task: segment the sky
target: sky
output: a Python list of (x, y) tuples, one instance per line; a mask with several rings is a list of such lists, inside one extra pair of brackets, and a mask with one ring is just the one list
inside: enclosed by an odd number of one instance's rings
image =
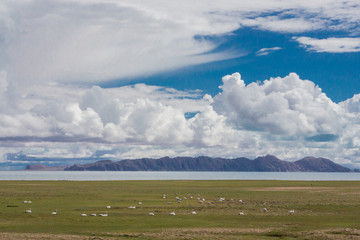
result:
[(55, 165), (90, 162), (100, 159), (120, 160), (147, 157), (181, 156), (242, 157), (254, 158), (270, 154), (284, 160), (293, 161), (308, 156), (329, 158), (337, 163), (352, 167), (360, 167), (360, 5), (359, 1), (335, 0), (241, 0), (208, 1), (122, 0), (0, 0), (0, 170), (17, 169), (36, 163)]

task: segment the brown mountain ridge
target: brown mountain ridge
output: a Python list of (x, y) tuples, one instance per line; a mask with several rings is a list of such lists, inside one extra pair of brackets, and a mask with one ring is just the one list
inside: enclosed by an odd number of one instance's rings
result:
[(119, 161), (103, 160), (87, 164), (76, 164), (65, 168), (64, 171), (241, 171), (278, 172), (351, 172), (351, 169), (347, 168), (335, 163), (328, 159), (323, 158), (307, 157), (294, 162), (283, 161), (272, 155), (266, 155), (252, 160), (243, 157), (231, 159), (223, 158), (213, 158), (204, 156), (196, 157), (173, 157), (175, 158), (165, 157), (156, 159), (150, 158), (145, 158)]

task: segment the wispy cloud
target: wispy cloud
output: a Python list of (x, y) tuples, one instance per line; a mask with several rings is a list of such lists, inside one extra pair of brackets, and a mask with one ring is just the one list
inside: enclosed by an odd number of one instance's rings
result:
[(333, 0), (319, 1), (269, 1), (265, 0), (249, 1), (229, 1), (210, 4), (206, 1), (199, 1), (195, 4), (188, 0), (176, 4), (160, 0), (148, 2), (128, 0), (120, 1), (82, 1), (78, 0), (58, 1), (31, 0), (23, 2), (5, 1), (0, 2), (0, 47), (2, 51), (0, 62), (11, 81), (16, 82), (25, 89), (34, 83), (55, 82), (79, 83), (83, 82), (92, 83), (152, 74), (191, 65), (231, 58), (239, 54), (231, 52), (221, 52), (205, 54), (216, 48), (218, 44), (205, 38), (195, 38), (195, 36), (220, 35), (228, 34), (237, 29), (245, 26), (270, 31), (292, 33), (298, 33), (316, 30), (333, 29), (353, 33), (359, 32), (360, 10), (359, 4)]
[(264, 56), (276, 51), (283, 49), (279, 47), (273, 47), (271, 48), (263, 48), (259, 50), (256, 52), (256, 56)]
[(320, 52), (337, 53), (339, 53), (360, 52), (360, 38), (337, 38), (333, 37), (324, 39), (319, 39), (307, 37), (294, 37), (293, 39), (300, 43), (303, 47), (310, 51)]

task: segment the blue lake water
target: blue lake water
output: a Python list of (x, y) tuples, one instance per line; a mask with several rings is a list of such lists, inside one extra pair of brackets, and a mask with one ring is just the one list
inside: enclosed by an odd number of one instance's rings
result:
[(0, 171), (0, 180), (58, 180), (81, 181), (93, 181), (120, 180), (300, 180), (311, 181), (309, 180), (320, 181), (330, 180), (337, 181), (360, 181), (360, 173), (330, 173), (308, 172), (184, 172), (164, 171), (158, 172), (146, 171), (122, 172), (100, 171), (96, 172), (90, 171), (73, 172), (63, 171)]

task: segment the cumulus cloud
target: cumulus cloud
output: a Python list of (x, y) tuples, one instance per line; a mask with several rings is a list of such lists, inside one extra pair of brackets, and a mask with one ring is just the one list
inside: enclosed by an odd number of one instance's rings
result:
[(339, 103), (340, 106), (346, 110), (346, 112), (350, 113), (359, 114), (360, 112), (360, 94), (356, 94), (351, 98)]
[(283, 78), (278, 77), (266, 80), (262, 83), (253, 83), (246, 85), (238, 72), (234, 74), (223, 77), (222, 93), (215, 97), (214, 102), (215, 110), (220, 113), (226, 116), (231, 124), (238, 128), (251, 129), (258, 131), (266, 131), (275, 134), (280, 134), (292, 136), (304, 136), (315, 135), (320, 133), (337, 134), (342, 126), (341, 108), (330, 100), (313, 82), (306, 80), (301, 80), (298, 75), (292, 73)]
[(188, 126), (184, 114), (180, 111), (171, 107), (145, 99), (140, 99), (133, 103), (118, 106), (120, 112), (118, 121), (106, 124), (104, 131), (105, 139), (116, 142), (137, 142), (149, 144), (161, 144), (165, 145), (170, 144), (181, 144), (190, 141), (192, 138), (193, 132)]
[(324, 39), (319, 39), (307, 37), (294, 37), (294, 39), (298, 42), (305, 48), (310, 51), (320, 52), (337, 53), (360, 52), (360, 38), (335, 38), (335, 37)]
[(2, 137), (23, 136), (45, 136), (49, 134), (50, 126), (45, 119), (38, 117), (31, 113), (24, 113), (12, 115), (6, 114), (0, 114), (0, 132)]
[[(0, 112), (0, 128), (1, 140), (0, 148), (7, 152), (24, 151), (31, 156), (56, 156), (97, 157), (106, 156), (115, 159), (136, 157), (161, 157), (162, 154), (172, 156), (207, 155), (221, 157), (233, 157), (242, 156), (253, 157), (270, 153), (286, 159), (294, 159), (309, 155), (351, 160), (357, 159), (360, 146), (360, 113), (359, 104), (360, 98), (357, 94), (352, 98), (338, 104), (331, 101), (319, 87), (309, 80), (302, 80), (296, 73), (291, 73), (287, 76), (271, 78), (262, 82), (246, 84), (239, 73), (223, 76), (220, 93), (213, 97), (196, 92), (186, 92), (143, 84), (109, 89), (97, 87), (83, 88), (73, 91), (65, 86), (61, 89), (57, 85), (53, 96), (30, 89), (31, 94), (22, 96), (13, 112)], [(70, 98), (56, 101), (65, 91)], [(185, 117), (188, 111), (196, 112), (195, 116)]]
[(193, 118), (189, 121), (191, 125), (195, 132), (194, 138), (194, 142), (195, 142), (197, 146), (211, 146), (224, 145), (226, 142), (229, 143), (233, 140), (235, 136), (235, 132), (232, 128), (227, 126), (225, 117), (216, 113), (210, 105), (209, 107), (200, 113), (199, 113)]

